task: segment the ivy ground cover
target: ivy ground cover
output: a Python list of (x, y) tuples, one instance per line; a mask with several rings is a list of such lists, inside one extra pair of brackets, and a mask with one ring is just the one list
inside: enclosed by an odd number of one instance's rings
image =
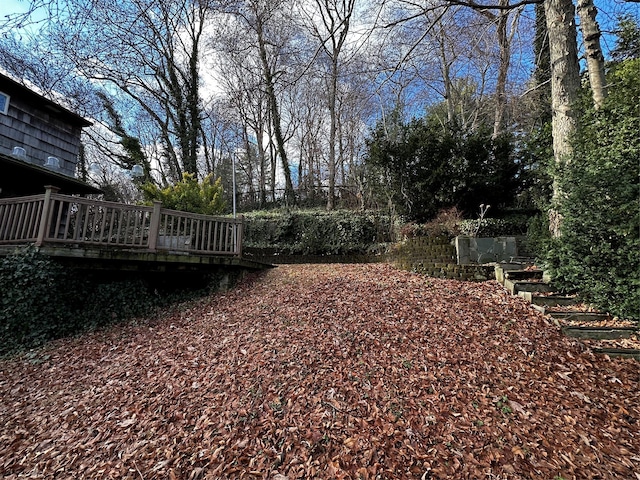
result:
[(0, 478), (171, 479), (263, 478), (280, 480), (302, 478), (333, 479), (640, 479), (640, 408), (639, 367), (636, 361), (595, 356), (559, 332), (524, 302), (507, 294), (496, 282), (470, 283), (425, 278), (384, 265), (302, 265), (281, 267), (243, 281), (236, 289), (181, 306), (136, 323), (57, 342), (46, 348), (0, 362)]

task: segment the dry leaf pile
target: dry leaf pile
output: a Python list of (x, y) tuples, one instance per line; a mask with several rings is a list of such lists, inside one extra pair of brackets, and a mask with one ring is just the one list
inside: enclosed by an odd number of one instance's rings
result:
[(163, 318), (61, 341), (44, 350), (0, 363), (0, 474), (1, 478), (169, 479), (260, 478), (280, 480), (302, 478), (335, 479), (627, 479), (640, 478), (640, 371), (637, 361), (594, 356), (578, 342), (565, 337), (522, 300), (508, 295), (496, 282), (470, 283), (425, 278), (384, 265), (302, 265), (281, 267), (246, 280), (234, 290), (167, 312)]

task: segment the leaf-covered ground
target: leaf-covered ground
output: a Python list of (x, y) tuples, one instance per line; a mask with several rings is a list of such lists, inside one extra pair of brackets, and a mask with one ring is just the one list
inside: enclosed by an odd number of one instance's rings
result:
[(61, 341), (44, 350), (0, 362), (0, 474), (1, 478), (166, 479), (232, 478), (407, 479), (640, 479), (640, 367), (636, 361), (594, 356), (579, 343), (564, 337), (521, 299), (509, 296), (496, 282), (468, 283), (426, 278), (381, 265), (287, 265), (246, 280), (238, 287), (141, 323)]

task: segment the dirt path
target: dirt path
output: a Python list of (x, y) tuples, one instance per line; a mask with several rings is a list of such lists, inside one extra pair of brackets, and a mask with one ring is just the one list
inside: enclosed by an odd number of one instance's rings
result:
[(396, 270), (387, 265), (308, 265), (280, 267), (242, 283), (238, 288), (162, 315), (157, 319), (57, 342), (47, 349), (0, 364), (0, 478), (166, 479), (235, 478), (468, 479), (627, 479), (640, 478), (640, 368), (637, 361), (596, 357), (562, 335), (521, 300), (509, 296), (494, 282), (475, 284), (427, 278)]

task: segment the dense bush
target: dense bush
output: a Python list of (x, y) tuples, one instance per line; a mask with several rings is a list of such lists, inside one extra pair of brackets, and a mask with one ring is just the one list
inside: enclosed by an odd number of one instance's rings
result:
[(156, 276), (153, 283), (141, 277), (132, 279), (106, 278), (101, 274), (80, 276), (72, 270), (37, 252), (33, 246), (18, 251), (0, 260), (0, 356), (16, 349), (37, 346), (49, 340), (105, 326), (149, 313), (156, 307), (191, 298), (206, 291), (207, 284), (200, 281), (196, 287), (183, 282), (169, 282), (162, 286)]
[(540, 213), (529, 220), (526, 235), (526, 248), (530, 255), (539, 260), (543, 260), (549, 248), (551, 237), (549, 229), (549, 220), (548, 215)]
[(524, 213), (508, 214), (501, 218), (489, 218), (463, 219), (462, 214), (455, 206), (450, 208), (441, 210), (435, 218), (423, 224), (413, 223), (406, 224), (400, 229), (401, 237), (406, 238), (425, 236), (445, 236), (451, 238), (460, 235), (479, 237), (518, 236), (526, 234), (531, 220), (531, 213)]
[(460, 225), (463, 219), (462, 214), (456, 207), (450, 207), (439, 211), (435, 218), (424, 224), (414, 223), (413, 222), (403, 225), (400, 231), (402, 239), (417, 237), (428, 236), (436, 237), (441, 236), (452, 238), (460, 234)]
[(337, 254), (354, 254), (369, 253), (380, 248), (381, 244), (393, 242), (395, 227), (390, 217), (376, 212), (335, 211), (329, 212), (318, 210), (309, 211), (283, 211), (255, 212), (245, 216), (245, 225), (244, 246), (248, 248), (267, 249), (284, 254), (324, 255)]
[(554, 279), (565, 290), (578, 292), (589, 301), (620, 316), (640, 318), (640, 134), (640, 60), (635, 59), (616, 65), (609, 74), (608, 83), (611, 87), (605, 106), (597, 110), (590, 108), (584, 113), (574, 144), (573, 158), (560, 173), (559, 182), (564, 198), (560, 206), (560, 212), (563, 218), (560, 237), (554, 240), (547, 259)]
[(223, 213), (225, 209), (221, 179), (214, 180), (213, 175), (208, 175), (199, 183), (194, 174), (184, 173), (181, 181), (165, 188), (161, 188), (154, 184), (149, 182), (142, 185), (141, 189), (145, 200), (148, 204), (154, 200), (158, 200), (162, 202), (164, 208), (188, 212), (210, 215), (215, 215)]
[(520, 167), (514, 156), (512, 138), (505, 135), (494, 139), (488, 127), (469, 130), (456, 125), (442, 126), (434, 117), (415, 119), (405, 124), (397, 116), (390, 120), (391, 125), (381, 123), (376, 127), (367, 143), (367, 153), (365, 159), (368, 180), (371, 190), (381, 198), (380, 202), (391, 201), (402, 215), (413, 221), (426, 222), (433, 218), (440, 210), (455, 206), (467, 216), (471, 216), (480, 204), (491, 204), (495, 206), (510, 204), (519, 188), (518, 176)]

